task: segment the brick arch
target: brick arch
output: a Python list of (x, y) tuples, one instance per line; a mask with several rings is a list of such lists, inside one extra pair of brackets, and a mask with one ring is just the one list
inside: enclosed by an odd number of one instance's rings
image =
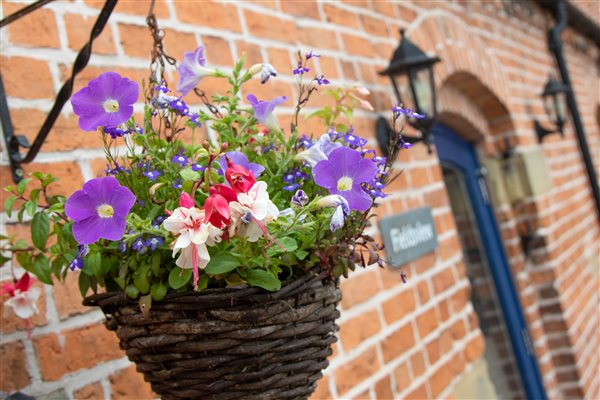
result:
[(474, 142), (479, 142), (487, 136), (491, 136), (486, 117), (475, 103), (468, 97), (455, 87), (451, 85), (445, 84), (438, 90), (437, 98), (438, 110), (438, 120), (451, 128), (469, 141)]

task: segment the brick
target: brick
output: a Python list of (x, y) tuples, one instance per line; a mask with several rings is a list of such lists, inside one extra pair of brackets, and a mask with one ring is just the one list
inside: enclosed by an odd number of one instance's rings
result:
[(370, 347), (354, 359), (341, 366), (335, 371), (335, 375), (338, 394), (343, 396), (347, 391), (372, 375), (379, 369), (379, 363), (377, 359), (377, 355), (374, 347)]
[(261, 50), (259, 46), (246, 42), (236, 41), (235, 43), (237, 50), (237, 54), (236, 59), (239, 59), (241, 57), (242, 53), (246, 53), (246, 66), (248, 67), (254, 64), (264, 62), (262, 58)]
[(241, 26), (237, 11), (237, 7), (232, 3), (226, 4), (217, 3), (213, 1), (191, 2), (181, 1), (174, 2), (177, 17), (180, 21), (198, 26), (206, 27), (228, 31), (241, 32)]
[(124, 400), (131, 399), (153, 399), (157, 398), (157, 394), (153, 393), (149, 383), (145, 382), (142, 374), (137, 372), (134, 366), (131, 366), (115, 373), (109, 377), (112, 394), (112, 399), (120, 399)]
[(83, 387), (75, 391), (73, 395), (75, 399), (80, 400), (101, 400), (106, 398), (104, 391), (100, 382), (94, 382)]
[[(163, 40), (165, 51), (168, 55), (175, 58), (179, 61), (182, 61), (184, 53), (194, 51), (198, 46), (195, 35), (191, 33), (179, 32), (175, 30), (165, 29), (165, 35)], [(220, 51), (227, 52), (227, 47), (218, 49)], [(212, 65), (207, 62), (207, 65)]]
[(60, 318), (64, 319), (71, 316), (91, 311), (93, 309), (82, 305), (82, 297), (78, 285), (79, 273), (69, 273), (63, 282), (55, 282), (53, 289), (53, 293), (56, 300), (56, 305)]
[(217, 36), (212, 36), (206, 35), (201, 38), (205, 48), (205, 53), (207, 60), (207, 65), (229, 66), (233, 66), (234, 64), (231, 48), (226, 40)]
[[(66, 13), (63, 17), (67, 33), (68, 47), (74, 51), (78, 51), (87, 43), (93, 25), (95, 22), (95, 18), (90, 16), (85, 16), (72, 13)], [(108, 25), (94, 41), (92, 47), (92, 54), (104, 54), (109, 55), (116, 54), (116, 49), (112, 32), (109, 26)]]
[(359, 29), (359, 24), (357, 14), (342, 9), (333, 4), (324, 3), (323, 7), (323, 11), (325, 15), (325, 19), (327, 22), (343, 26), (349, 28)]
[(464, 352), (466, 361), (471, 362), (475, 360), (480, 357), (483, 353), (485, 344), (484, 339), (482, 335), (476, 335), (467, 345)]
[(0, 57), (0, 68), (5, 90), (7, 96), (28, 99), (48, 99), (54, 97), (54, 90), (50, 70), (46, 62), (18, 56), (8, 57)]
[(439, 273), (433, 276), (432, 281), (434, 289), (435, 294), (439, 294), (443, 292), (454, 284), (454, 279), (451, 267), (445, 269)]
[(327, 49), (338, 50), (339, 46), (335, 32), (336, 31), (312, 27), (306, 27), (297, 29), (297, 31), (300, 49), (305, 46), (317, 49)]
[(0, 358), (2, 361), (0, 364), (0, 390), (8, 393), (25, 387), (31, 382), (27, 368), (27, 363), (25, 357), (25, 350), (23, 344), (19, 341), (15, 342), (3, 344), (0, 348)]
[(383, 340), (381, 346), (383, 354), (384, 360), (387, 363), (404, 354), (405, 351), (409, 349), (415, 344), (415, 340), (412, 329), (411, 324), (408, 323), (394, 332)]
[(370, 34), (373, 35), (385, 37), (389, 37), (390, 35), (387, 25), (385, 21), (381, 19), (377, 19), (366, 15), (361, 15), (360, 18), (365, 31)]
[(439, 394), (448, 386), (454, 376), (449, 364), (449, 363), (437, 369), (429, 380), (430, 390), (431, 388), (431, 394), (433, 398), (439, 398)]
[(376, 398), (382, 400), (394, 400), (394, 395), (392, 389), (391, 381), (390, 376), (385, 376), (384, 378), (375, 383), (375, 388)]
[(295, 58), (289, 50), (285, 49), (271, 48), (267, 48), (267, 62), (271, 64), (278, 72), (278, 76), (283, 75), (291, 75), (292, 71), (295, 66), (294, 62)]
[(59, 380), (65, 374), (92, 367), (102, 362), (122, 357), (124, 353), (119, 349), (118, 340), (114, 332), (109, 331), (102, 325), (95, 325), (62, 332), (64, 339), (64, 346), (61, 346), (57, 335), (53, 333), (39, 337), (34, 339), (34, 346), (38, 357), (42, 378), (47, 381)]
[[(39, 9), (34, 12), (27, 15), (13, 22), (6, 27), (6, 31), (10, 44), (19, 46), (39, 48), (59, 48), (60, 44), (59, 40), (55, 14), (51, 10), (45, 9)], [(2, 2), (3, 10), (3, 16), (5, 17), (23, 8), (27, 4), (19, 3), (10, 3), (6, 1)]]
[(425, 370), (425, 359), (423, 354), (425, 354), (422, 352), (417, 352), (411, 356), (410, 362), (411, 364), (412, 374), (414, 378), (418, 377), (424, 374)]
[(421, 305), (422, 305), (428, 302), (428, 301), (431, 296), (428, 283), (425, 281), (421, 281), (423, 282), (419, 282), (416, 286), (419, 303)]
[(410, 392), (401, 398), (408, 400), (420, 400), (429, 399), (430, 397), (427, 392), (427, 390), (425, 384), (423, 384), (418, 387), (414, 389)]
[(362, 37), (350, 34), (342, 33), (342, 38), (344, 45), (344, 49), (347, 53), (352, 54), (359, 55), (367, 57), (372, 57), (374, 50), (373, 46), (370, 41)]
[(244, 13), (247, 27), (251, 35), (261, 38), (265, 38), (292, 44), (297, 41), (297, 34), (295, 25), (293, 21), (279, 18), (261, 13), (254, 12), (250, 10), (245, 10)]
[(317, 4), (317, 2), (302, 1), (294, 0), (280, 0), (280, 5), (283, 12), (302, 18), (320, 19), (320, 16)]
[(153, 43), (153, 41), (149, 30), (146, 26), (126, 24), (119, 24), (118, 27), (119, 28), (120, 42), (125, 52), (128, 56), (146, 59), (150, 59)]
[(340, 336), (341, 342), (345, 351), (349, 351), (357, 346), (371, 336), (375, 335), (381, 329), (379, 319), (376, 310), (370, 310), (351, 319), (343, 323), (340, 328)]
[(353, 63), (348, 61), (340, 60), (340, 64), (342, 68), (343, 75), (346, 80), (355, 81), (359, 80), (358, 79), (355, 68)]
[[(124, 13), (146, 17), (148, 13), (149, 9), (148, 5), (142, 6), (137, 2), (129, 0), (130, 1), (119, 1), (115, 8), (114, 13)], [(153, 11), (158, 20), (169, 18), (169, 12), (165, 1), (156, 1), (154, 7)], [(100, 0), (85, 0), (85, 4), (91, 7), (100, 8), (106, 3)]]
[(347, 309), (357, 304), (364, 302), (374, 296), (378, 291), (378, 285), (375, 271), (373, 270), (360, 275), (360, 277), (342, 280), (341, 287), (343, 296), (341, 304), (344, 309)]
[(431, 308), (423, 313), (417, 317), (416, 321), (420, 339), (421, 338), (425, 338), (428, 335), (437, 327), (438, 323), (435, 311), (435, 308)]
[(400, 319), (406, 315), (414, 311), (415, 307), (415, 301), (413, 291), (408, 288), (407, 289), (382, 304), (382, 308), (385, 320), (389, 324)]
[(317, 381), (317, 386), (314, 392), (310, 395), (309, 400), (331, 400), (332, 398), (329, 389), (329, 376), (325, 376)]

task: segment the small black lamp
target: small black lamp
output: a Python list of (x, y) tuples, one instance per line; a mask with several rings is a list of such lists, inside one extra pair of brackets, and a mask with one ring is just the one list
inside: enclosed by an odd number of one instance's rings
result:
[[(430, 57), (413, 43), (405, 37), (405, 30), (400, 30), (401, 37), (399, 46), (395, 51), (387, 69), (379, 72), (380, 75), (389, 77), (393, 86), (397, 99), (405, 108), (409, 108), (426, 117), (419, 119), (409, 119), (409, 124), (421, 132), (422, 137), (411, 137), (403, 136), (406, 142), (413, 143), (422, 141), (429, 146), (432, 141), (429, 131), (436, 119), (436, 98), (433, 68), (434, 64), (440, 61), (439, 57)], [(382, 143), (381, 139), (388, 138), (391, 133), (391, 127), (387, 126), (388, 132), (383, 132), (384, 124), (378, 122), (377, 127), (383, 131), (376, 134), (380, 141), (380, 147), (386, 147), (387, 141)]]
[(564, 133), (563, 129), (566, 119), (565, 110), (566, 94), (569, 89), (566, 85), (560, 83), (550, 76), (541, 95), (544, 103), (544, 108), (549, 119), (554, 124), (554, 128), (550, 129), (545, 128), (536, 120), (534, 120), (534, 125), (539, 142), (541, 143), (544, 137), (550, 134), (559, 132), (563, 137)]

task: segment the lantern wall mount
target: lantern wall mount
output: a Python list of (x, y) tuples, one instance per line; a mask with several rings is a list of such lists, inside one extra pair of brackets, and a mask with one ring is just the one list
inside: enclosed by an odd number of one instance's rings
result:
[(564, 137), (564, 125), (566, 121), (565, 108), (566, 96), (569, 90), (569, 86), (560, 83), (552, 77), (549, 78), (541, 95), (544, 102), (544, 109), (550, 120), (554, 125), (552, 129), (545, 128), (536, 120), (534, 120), (534, 128), (540, 144), (545, 136), (555, 133), (559, 133)]
[[(405, 30), (400, 28), (400, 42), (391, 59), (388, 68), (380, 72), (379, 75), (388, 76), (392, 84), (397, 101), (404, 107), (411, 109), (426, 117), (419, 119), (409, 119), (408, 123), (422, 133), (420, 137), (403, 136), (406, 142), (413, 143), (424, 142), (431, 152), (432, 137), (429, 132), (435, 121), (437, 110), (433, 65), (442, 60), (436, 56), (431, 57), (409, 40), (405, 35)], [(381, 149), (385, 147), (393, 130), (382, 116), (377, 123), (377, 136)]]

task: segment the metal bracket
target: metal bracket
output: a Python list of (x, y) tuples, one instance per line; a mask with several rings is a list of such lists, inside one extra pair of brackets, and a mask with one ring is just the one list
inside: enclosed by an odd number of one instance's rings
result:
[(539, 143), (542, 143), (544, 137), (551, 134), (556, 133), (560, 133), (562, 138), (563, 136), (564, 138), (564, 132), (563, 127), (564, 123), (559, 123), (556, 128), (552, 129), (547, 129), (542, 126), (537, 120), (534, 120), (534, 127), (538, 140)]

